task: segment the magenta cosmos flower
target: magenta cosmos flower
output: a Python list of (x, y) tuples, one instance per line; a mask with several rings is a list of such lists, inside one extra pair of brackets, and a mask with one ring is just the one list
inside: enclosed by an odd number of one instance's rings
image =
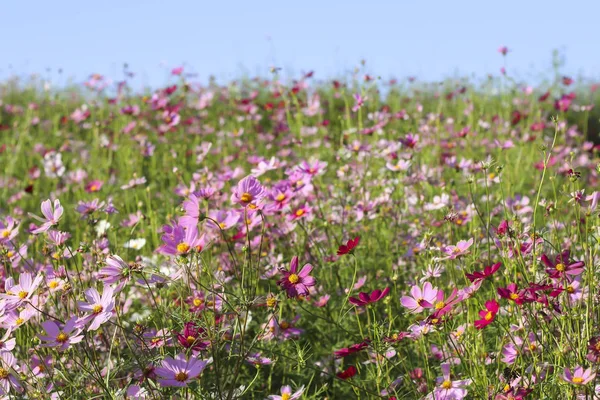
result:
[(420, 313), (426, 308), (433, 308), (437, 299), (438, 289), (432, 287), (431, 283), (425, 282), (422, 288), (416, 285), (412, 287), (410, 292), (411, 296), (403, 296), (401, 299), (402, 306), (409, 309), (413, 313)]
[(51, 320), (46, 321), (41, 324), (46, 334), (47, 335), (38, 335), (39, 339), (46, 343), (41, 344), (42, 347), (55, 347), (62, 352), (71, 346), (69, 345), (78, 343), (83, 339), (83, 335), (81, 335), (81, 329), (75, 327), (78, 319), (75, 315), (63, 325)]
[(161, 362), (161, 366), (155, 369), (155, 373), (159, 377), (158, 381), (161, 386), (166, 387), (185, 387), (194, 379), (200, 375), (206, 366), (212, 362), (212, 358), (207, 360), (201, 360), (193, 356), (188, 359), (186, 358), (185, 354), (181, 353), (174, 358), (167, 357)]
[(289, 271), (285, 270), (281, 270), (283, 277), (277, 283), (285, 289), (289, 298), (290, 297), (305, 296), (309, 294), (309, 290), (308, 288), (315, 285), (315, 278), (309, 275), (313, 268), (313, 267), (310, 263), (305, 264), (300, 272), (298, 272), (298, 257), (294, 256), (291, 262)]
[(77, 322), (77, 327), (81, 328), (86, 325), (91, 321), (88, 331), (97, 330), (100, 326), (111, 318), (115, 303), (115, 300), (113, 296), (114, 290), (109, 286), (104, 286), (102, 297), (95, 288), (90, 288), (85, 291), (85, 296), (88, 302), (81, 301), (77, 303), (80, 310), (91, 313), (90, 314), (80, 318)]
[(581, 366), (577, 366), (572, 374), (569, 368), (565, 368), (564, 373), (562, 377), (565, 381), (577, 385), (585, 385), (592, 381), (597, 374), (592, 372), (592, 367), (585, 370)]
[(266, 190), (254, 176), (250, 175), (241, 180), (235, 188), (233, 188), (233, 193), (231, 198), (232, 202), (237, 203), (245, 207), (249, 205), (254, 205), (255, 207), (257, 201), (261, 199), (266, 195)]
[(292, 388), (288, 385), (286, 385), (281, 387), (281, 395), (269, 395), (268, 398), (270, 400), (295, 400), (300, 399), (304, 391), (304, 386), (301, 386), (296, 392), (292, 393)]
[(62, 216), (64, 210), (60, 203), (58, 199), (54, 200), (53, 204), (49, 199), (42, 202), (41, 207), (42, 214), (44, 215), (44, 218), (41, 218), (35, 215), (30, 215), (42, 223), (42, 225), (32, 231), (32, 233), (37, 234), (42, 233), (46, 231), (51, 227), (58, 224), (58, 222)]

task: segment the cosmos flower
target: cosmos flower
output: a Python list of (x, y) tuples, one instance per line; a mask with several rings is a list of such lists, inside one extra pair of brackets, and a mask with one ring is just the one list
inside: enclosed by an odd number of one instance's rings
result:
[(351, 253), (353, 253), (353, 251), (358, 245), (360, 240), (360, 236), (356, 236), (354, 239), (350, 239), (346, 244), (343, 244), (338, 247), (337, 254), (339, 256)]
[(596, 373), (592, 371), (592, 367), (585, 370), (582, 366), (577, 366), (572, 373), (569, 368), (565, 368), (562, 377), (564, 381), (571, 383), (575, 385), (585, 385), (591, 382), (596, 377)]
[(202, 360), (192, 356), (188, 359), (185, 354), (181, 353), (174, 358), (166, 357), (162, 360), (160, 367), (156, 367), (155, 372), (158, 377), (158, 383), (164, 387), (185, 387), (202, 373), (206, 366), (212, 362), (212, 358), (207, 360)]
[(78, 302), (78, 308), (83, 311), (91, 313), (83, 317), (79, 318), (76, 325), (79, 329), (91, 322), (87, 330), (92, 331), (97, 330), (99, 327), (110, 319), (115, 306), (114, 291), (109, 285), (104, 285), (102, 296), (95, 288), (90, 288), (85, 291), (85, 296), (87, 301), (82, 301)]
[(81, 333), (81, 329), (76, 327), (78, 317), (72, 316), (64, 325), (51, 320), (46, 321), (41, 324), (45, 332), (45, 335), (38, 334), (39, 339), (46, 343), (41, 344), (42, 347), (53, 347), (58, 348), (59, 351), (63, 351), (69, 348), (73, 344), (79, 343), (83, 340), (83, 336)]
[(438, 289), (434, 289), (430, 282), (425, 282), (422, 288), (416, 285), (412, 287), (410, 292), (411, 296), (403, 296), (401, 299), (402, 306), (409, 309), (413, 313), (420, 313), (426, 308), (433, 308), (437, 298)]
[(310, 274), (313, 268), (311, 264), (306, 263), (298, 273), (298, 257), (294, 256), (290, 264), (290, 270), (279, 270), (283, 276), (277, 283), (286, 290), (288, 297), (305, 296), (309, 294), (309, 287), (314, 286), (316, 282), (314, 278)]
[(268, 398), (270, 400), (296, 400), (300, 399), (304, 391), (304, 386), (301, 386), (296, 392), (292, 393), (292, 388), (288, 385), (286, 385), (281, 387), (280, 392), (281, 390), (281, 395), (269, 395)]
[(231, 198), (232, 202), (237, 203), (245, 207), (251, 205), (256, 206), (257, 202), (263, 198), (267, 194), (265, 189), (255, 177), (251, 175), (248, 175), (239, 182), (236, 187), (234, 187), (232, 196)]
[(390, 289), (389, 287), (382, 290), (384, 291), (378, 289), (374, 290), (370, 293), (360, 292), (358, 298), (352, 297), (349, 298), (348, 301), (356, 306), (365, 306), (377, 302), (388, 295)]
[(57, 198), (53, 203), (49, 199), (42, 202), (41, 207), (42, 214), (44, 215), (44, 219), (34, 215), (30, 215), (35, 218), (43, 224), (31, 232), (37, 234), (45, 232), (53, 226), (58, 224), (59, 221), (63, 214), (64, 210), (60, 202)]
[(493, 322), (499, 310), (499, 304), (494, 300), (490, 300), (485, 303), (486, 309), (479, 311), (480, 320), (476, 320), (474, 324), (476, 329), (482, 329)]

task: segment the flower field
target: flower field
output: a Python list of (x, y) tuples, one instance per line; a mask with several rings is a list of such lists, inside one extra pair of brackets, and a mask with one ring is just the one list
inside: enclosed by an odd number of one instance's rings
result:
[(361, 70), (341, 80), (318, 80), (311, 71), (288, 81), (274, 69), (268, 77), (198, 85), (177, 67), (166, 86), (141, 95), (130, 88), (127, 77), (117, 83), (95, 74), (80, 88), (51, 90), (41, 80), (7, 81), (0, 88), (0, 314), (0, 398), (57, 399), (600, 399), (600, 256), (600, 152), (596, 103), (600, 103), (599, 87), (562, 76), (531, 86), (502, 75), (476, 83), (461, 78), (433, 84), (412, 79), (386, 82)]

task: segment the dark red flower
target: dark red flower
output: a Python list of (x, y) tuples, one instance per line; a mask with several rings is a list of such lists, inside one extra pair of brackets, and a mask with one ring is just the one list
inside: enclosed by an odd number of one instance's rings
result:
[(353, 249), (358, 245), (360, 240), (360, 236), (358, 236), (353, 239), (348, 240), (347, 244), (339, 246), (337, 253), (338, 256), (344, 255), (352, 252)]
[(502, 263), (497, 263), (491, 266), (485, 266), (483, 271), (475, 271), (474, 273), (470, 274), (466, 273), (466, 277), (472, 282), (483, 280), (494, 274), (500, 268), (501, 264)]
[(368, 340), (363, 341), (363, 342), (349, 346), (348, 348), (343, 348), (339, 350), (334, 351), (334, 354), (336, 358), (342, 358), (358, 352), (368, 347), (370, 341)]
[(350, 366), (345, 370), (336, 374), (337, 377), (341, 379), (346, 380), (351, 378), (356, 375), (357, 371), (356, 367), (354, 366)]
[(348, 301), (356, 306), (365, 306), (371, 303), (374, 303), (378, 301), (387, 296), (390, 290), (389, 286), (383, 290), (376, 289), (369, 294), (365, 292), (360, 292), (358, 298), (350, 297)]
[(546, 271), (551, 278), (556, 279), (562, 279), (566, 274), (571, 275), (580, 275), (583, 271), (585, 265), (584, 261), (570, 262), (570, 250), (565, 250), (555, 257), (555, 261), (553, 263), (544, 253), (541, 257), (542, 263), (547, 267)]
[(194, 350), (204, 350), (210, 345), (210, 341), (205, 341), (200, 337), (204, 335), (204, 329), (198, 326), (193, 322), (187, 322), (184, 326), (184, 330), (180, 333), (176, 333), (178, 342), (186, 348), (190, 348)]
[(500, 297), (513, 301), (517, 304), (521, 305), (524, 301), (526, 292), (524, 291), (519, 291), (515, 283), (511, 283), (505, 288), (498, 288), (497, 291)]

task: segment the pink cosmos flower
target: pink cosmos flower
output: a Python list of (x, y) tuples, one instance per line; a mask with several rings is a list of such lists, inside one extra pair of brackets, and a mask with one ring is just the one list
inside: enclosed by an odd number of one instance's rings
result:
[(8, 243), (9, 242), (16, 237), (18, 233), (18, 229), (19, 225), (12, 217), (8, 216), (5, 221), (0, 221), (0, 244)]
[(265, 189), (255, 177), (250, 175), (242, 179), (234, 189), (231, 198), (232, 202), (237, 203), (245, 207), (251, 205), (256, 206), (257, 201), (263, 198), (267, 194)]
[(410, 292), (412, 296), (403, 296), (401, 299), (401, 303), (404, 307), (409, 309), (413, 313), (418, 313), (422, 312), (426, 308), (433, 308), (437, 298), (438, 289), (434, 289), (430, 282), (425, 282), (422, 288), (416, 285), (412, 287)]
[(212, 362), (212, 358), (207, 360), (201, 360), (192, 355), (188, 360), (185, 354), (181, 353), (174, 358), (167, 357), (161, 362), (161, 366), (156, 368), (155, 372), (158, 377), (159, 384), (164, 387), (185, 387), (194, 379), (200, 375), (207, 365)]
[(18, 392), (22, 392), (22, 387), (17, 377), (13, 374), (13, 370), (18, 369), (17, 360), (12, 354), (13, 353), (4, 352), (0, 354), (0, 369), (2, 373), (0, 375), (0, 395), (4, 396), (8, 396), (12, 388), (13, 389)]
[(471, 379), (452, 381), (450, 377), (450, 364), (448, 363), (441, 364), (442, 376), (437, 378), (437, 386), (432, 393), (430, 393), (425, 398), (425, 400), (460, 400), (465, 398), (468, 392), (465, 387), (471, 384), (472, 380)]
[(43, 347), (56, 347), (59, 351), (63, 351), (70, 347), (70, 345), (78, 343), (83, 339), (83, 335), (81, 335), (81, 329), (76, 327), (78, 318), (74, 316), (63, 325), (51, 320), (46, 321), (41, 324), (46, 334), (44, 335), (38, 334), (39, 339), (47, 343), (40, 344)]
[(506, 55), (509, 51), (508, 47), (506, 46), (502, 46), (498, 48), (498, 52), (502, 54), (503, 56), (507, 56)]
[(5, 293), (0, 294), (0, 299), (6, 300), (6, 305), (9, 309), (13, 309), (30, 300), (30, 299), (43, 280), (43, 276), (39, 274), (33, 279), (31, 273), (26, 272), (19, 275), (19, 283), (15, 285), (13, 278), (8, 278), (5, 283)]
[(476, 329), (482, 329), (493, 322), (499, 310), (499, 305), (496, 300), (490, 300), (485, 303), (486, 309), (479, 311), (479, 315), (481, 319), (474, 321), (474, 325)]
[(131, 269), (128, 264), (117, 255), (110, 255), (105, 259), (106, 266), (99, 271), (99, 279), (105, 283), (111, 285), (115, 283), (119, 283), (115, 291), (119, 291), (130, 279), (130, 275)]
[(473, 237), (467, 241), (463, 240), (459, 241), (456, 245), (449, 245), (442, 248), (442, 251), (449, 256), (442, 259), (455, 259), (458, 257), (469, 253), (468, 249), (472, 246), (473, 242)]
[(324, 173), (326, 166), (328, 165), (327, 162), (316, 160), (304, 161), (297, 167), (298, 170), (306, 175), (311, 176), (315, 176)]
[(316, 285), (314, 277), (310, 276), (313, 267), (310, 263), (305, 264), (300, 272), (298, 272), (298, 257), (294, 256), (291, 262), (289, 271), (285, 270), (280, 270), (283, 276), (283, 277), (276, 283), (281, 286), (286, 290), (288, 297), (305, 296), (309, 294), (309, 287)]
[(85, 295), (87, 302), (81, 301), (77, 303), (80, 310), (91, 313), (90, 314), (80, 318), (77, 322), (76, 327), (81, 328), (91, 322), (87, 330), (90, 331), (97, 330), (99, 327), (110, 319), (115, 305), (115, 300), (113, 296), (114, 291), (110, 286), (104, 285), (102, 297), (95, 288), (90, 288), (85, 291)]
[(288, 385), (286, 385), (281, 387), (281, 395), (269, 395), (268, 398), (270, 400), (295, 400), (300, 399), (304, 391), (304, 386), (301, 386), (296, 392), (292, 393), (292, 388)]
[(564, 368), (564, 374), (562, 377), (565, 381), (577, 385), (585, 385), (595, 379), (596, 373), (592, 372), (592, 367), (585, 370), (581, 366), (577, 366), (572, 373), (569, 368)]
[(92, 193), (100, 191), (102, 187), (104, 182), (100, 180), (91, 180), (85, 187), (85, 191), (89, 193)]
[(41, 207), (42, 214), (44, 215), (45, 219), (34, 215), (30, 215), (42, 223), (42, 225), (36, 229), (33, 230), (32, 233), (37, 234), (42, 233), (46, 231), (51, 227), (58, 224), (58, 222), (62, 216), (64, 210), (60, 203), (58, 199), (54, 200), (53, 204), (49, 199), (42, 202)]
[(367, 98), (365, 95), (364, 99), (360, 94), (357, 93), (353, 95), (355, 102), (355, 103), (352, 108), (352, 111), (355, 112), (357, 111), (363, 106), (364, 102)]

